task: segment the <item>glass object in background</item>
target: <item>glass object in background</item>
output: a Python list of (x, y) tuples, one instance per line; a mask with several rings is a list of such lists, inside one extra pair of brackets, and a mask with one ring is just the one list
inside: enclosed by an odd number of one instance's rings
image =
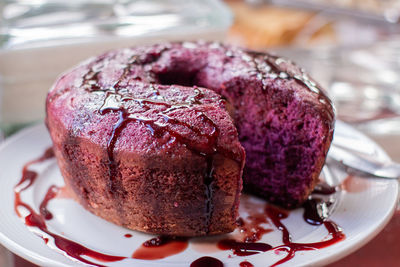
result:
[(322, 11), (335, 14), (343, 14), (378, 21), (385, 21), (391, 23), (396, 23), (400, 22), (400, 2), (397, 0), (247, 0), (247, 2), (254, 4), (266, 3), (300, 8), (312, 9), (318, 11)]
[[(356, 46), (370, 44), (383, 40), (389, 40), (394, 36), (400, 36), (400, 28), (396, 22), (399, 16), (394, 14), (400, 13), (400, 2), (387, 0), (353, 1), (342, 0), (338, 1), (316, 0), (256, 0), (236, 1), (232, 0), (228, 2), (235, 12), (235, 23), (229, 34), (230, 42), (258, 49), (274, 46), (308, 47), (313, 46)], [(371, 14), (363, 10), (374, 3), (383, 5), (381, 9), (374, 9), (375, 13)], [(346, 2), (357, 2), (355, 7), (337, 7)], [(392, 13), (393, 17), (387, 16), (380, 12)], [(317, 6), (316, 2), (324, 3)], [(363, 9), (359, 10), (358, 6)]]
[(303, 49), (282, 49), (277, 52), (284, 54), (296, 61), (312, 73), (314, 78), (327, 88), (336, 105), (338, 118), (351, 124), (361, 130), (374, 135), (400, 135), (400, 75), (400, 40), (393, 40), (378, 43), (372, 46), (356, 48), (323, 48)]
[(89, 57), (110, 49), (152, 42), (201, 39), (210, 40), (222, 40), (232, 21), (232, 15), (229, 9), (221, 2), (217, 0), (206, 0), (202, 1), (190, 0), (76, 0), (72, 1), (58, 0), (7, 0), (0, 3), (0, 95), (0, 129), (5, 130), (7, 134), (31, 122), (43, 119), (44, 115), (44, 101), (48, 90), (58, 75), (79, 62)]
[(7, 48), (42, 46), (52, 45), (56, 43), (77, 42), (89, 41), (93, 39), (112, 39), (116, 37), (126, 37), (130, 38), (134, 36), (152, 35), (165, 32), (174, 33), (189, 33), (205, 31), (209, 33), (213, 31), (219, 31), (229, 26), (231, 22), (231, 14), (221, 2), (214, 0), (201, 1), (191, 0), (154, 0), (150, 1), (144, 0), (76, 0), (72, 1), (58, 0), (33, 1), (23, 0), (6, 0), (4, 4), (0, 4), (2, 20), (0, 25), (0, 47)]

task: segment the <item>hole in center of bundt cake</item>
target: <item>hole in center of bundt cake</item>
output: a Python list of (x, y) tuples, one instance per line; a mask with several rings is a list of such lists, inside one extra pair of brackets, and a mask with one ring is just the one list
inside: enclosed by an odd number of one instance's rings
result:
[(174, 70), (172, 71), (158, 74), (158, 80), (160, 84), (165, 85), (172, 85), (172, 84), (184, 86), (193, 86), (197, 85), (195, 82), (196, 72), (190, 72), (183, 70)]

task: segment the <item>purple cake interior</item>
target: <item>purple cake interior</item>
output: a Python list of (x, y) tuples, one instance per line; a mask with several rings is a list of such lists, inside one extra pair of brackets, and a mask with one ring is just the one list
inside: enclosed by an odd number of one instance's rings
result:
[(217, 44), (210, 48), (211, 44), (195, 44), (189, 43), (185, 45), (172, 44), (151, 66), (151, 72), (160, 84), (178, 84), (188, 86), (196, 85), (212, 89), (223, 96), (231, 106), (230, 111), (239, 133), (239, 139), (246, 152), (246, 163), (243, 176), (245, 189), (261, 196), (276, 204), (286, 207), (296, 207), (304, 201), (316, 183), (332, 138), (334, 119), (332, 103), (319, 86), (301, 69), (288, 60), (267, 54), (221, 46)]

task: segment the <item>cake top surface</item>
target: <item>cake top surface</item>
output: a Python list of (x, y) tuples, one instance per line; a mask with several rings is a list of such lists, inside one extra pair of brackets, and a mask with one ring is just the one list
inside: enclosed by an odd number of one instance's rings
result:
[[(121, 149), (139, 152), (149, 156), (156, 154), (171, 153), (176, 156), (181, 156), (190, 151), (200, 155), (210, 155), (218, 152), (240, 163), (244, 158), (243, 149), (237, 139), (237, 131), (225, 107), (225, 101), (217, 94), (210, 90), (196, 86), (190, 87), (175, 85), (163, 85), (150, 83), (147, 79), (137, 79), (134, 74), (136, 70), (123, 61), (133, 56), (126, 57), (126, 52), (111, 52), (88, 61), (60, 77), (48, 95), (47, 112), (54, 112), (67, 129), (71, 129), (73, 135), (88, 139), (108, 149), (110, 154)], [(142, 72), (143, 77), (149, 74)]]
[(184, 42), (142, 46), (111, 51), (97, 57), (92, 58), (60, 77), (48, 95), (48, 103), (52, 108), (48, 112), (56, 112), (68, 128), (73, 130), (75, 135), (88, 138), (106, 147), (110, 141), (110, 137), (118, 131), (118, 125), (125, 124), (118, 140), (113, 141), (116, 149), (124, 147), (145, 151), (169, 151), (183, 147), (187, 147), (200, 154), (214, 153), (217, 148), (223, 151), (230, 151), (237, 155), (242, 154), (237, 138), (237, 132), (226, 111), (225, 101), (217, 94), (210, 90), (193, 85), (207, 85), (210, 89), (223, 88), (228, 83), (235, 80), (243, 80), (259, 90), (260, 98), (266, 88), (275, 88), (288, 91), (295, 98), (320, 110), (324, 120), (333, 131), (334, 111), (332, 103), (321, 88), (300, 68), (288, 60), (263, 53), (249, 51), (217, 43), (199, 42)]

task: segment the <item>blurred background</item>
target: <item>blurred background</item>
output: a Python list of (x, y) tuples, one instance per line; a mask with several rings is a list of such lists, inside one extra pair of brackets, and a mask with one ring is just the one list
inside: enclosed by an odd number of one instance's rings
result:
[[(47, 92), (58, 75), (84, 59), (110, 49), (167, 40), (215, 40), (259, 50), (267, 50), (288, 57), (306, 69), (329, 93), (336, 105), (338, 118), (351, 124), (371, 137), (381, 145), (396, 162), (400, 160), (400, 1), (396, 0), (230, 0), (223, 1), (213, 0), (70, 0), (0, 0), (0, 139), (5, 138), (23, 127), (44, 120), (44, 101)], [(378, 237), (356, 252), (331, 266), (398, 266), (400, 259), (400, 214), (398, 210), (390, 223)], [(0, 266), (33, 266), (0, 247)]]

